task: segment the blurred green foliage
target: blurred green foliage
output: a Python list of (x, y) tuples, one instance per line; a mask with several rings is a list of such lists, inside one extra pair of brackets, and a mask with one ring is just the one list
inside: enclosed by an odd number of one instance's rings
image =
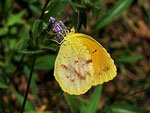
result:
[[(65, 100), (66, 100), (68, 104), (71, 109), (71, 112), (74, 113), (80, 113), (78, 112), (83, 113), (96, 113), (96, 109), (98, 108), (99, 101), (101, 96), (102, 90), (102, 85), (100, 86), (98, 86), (91, 95), (90, 99), (87, 101), (88, 100), (84, 100), (81, 98), (76, 97), (78, 96), (67, 95), (69, 94), (64, 94)], [(80, 103), (79, 105), (77, 102), (78, 100)]]
[[(147, 0), (141, 0), (137, 1), (131, 0), (78, 0), (51, 0), (49, 4), (47, 5), (46, 10), (42, 18), (40, 18), (46, 0), (0, 0), (0, 112), (4, 113), (17, 112), (21, 109), (21, 105), (23, 101), (26, 87), (29, 76), (33, 54), (37, 54), (33, 76), (31, 82), (31, 89), (29, 98), (26, 103), (25, 110), (31, 113), (41, 112), (44, 113), (52, 113), (56, 104), (55, 100), (58, 100), (58, 95), (60, 92), (53, 78), (53, 72), (56, 53), (58, 49), (58, 45), (50, 40), (55, 36), (52, 33), (48, 22), (50, 15), (65, 22), (66, 26), (70, 27), (75, 26), (79, 32), (85, 32), (95, 38), (107, 47), (113, 57), (114, 58), (118, 68), (118, 72), (117, 79), (111, 83), (113, 87), (115, 87), (112, 95), (107, 93), (107, 87), (101, 85), (96, 87), (94, 91), (88, 93), (83, 96), (75, 96), (64, 93), (63, 103), (61, 106), (60, 112), (64, 113), (65, 111), (73, 113), (148, 113), (150, 109), (144, 108), (139, 102), (142, 96), (130, 98), (126, 97), (135, 87), (141, 88), (144, 93), (143, 102), (144, 103), (145, 99), (150, 92), (146, 91), (150, 88), (150, 79), (147, 79), (149, 76), (150, 65), (148, 64), (150, 56), (149, 53), (150, 48), (148, 42), (149, 38), (148, 32), (150, 28), (150, 2)], [(135, 6), (142, 10), (142, 15), (140, 22), (138, 19), (129, 9)], [(125, 26), (119, 35), (117, 30), (114, 34), (111, 28), (115, 31), (118, 26)], [(137, 37), (137, 39), (130, 39), (133, 31), (133, 37)], [(140, 23), (143, 19), (146, 24)], [(107, 100), (103, 101), (104, 95)], [(130, 77), (135, 79), (130, 81)], [(44, 96), (47, 100), (43, 101)], [(126, 37), (122, 37), (124, 33)], [(50, 95), (49, 92), (44, 93), (46, 91), (50, 91)], [(104, 104), (100, 104), (101, 100)], [(141, 37), (145, 37), (142, 40)], [(141, 78), (138, 80), (135, 78)], [(122, 78), (124, 78), (122, 82)]]

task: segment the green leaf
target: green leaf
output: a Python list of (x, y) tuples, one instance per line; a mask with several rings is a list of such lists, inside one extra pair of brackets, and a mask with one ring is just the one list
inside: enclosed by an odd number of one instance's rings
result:
[(83, 4), (87, 6), (87, 8), (91, 8), (89, 7), (100, 9), (102, 4), (102, 0), (83, 0)]
[(56, 47), (57, 49), (56, 45), (52, 44), (48, 45), (50, 46), (46, 46), (40, 45), (40, 49), (45, 49), (53, 51), (56, 51)]
[(134, 56), (122, 56), (116, 59), (116, 62), (123, 63), (129, 63), (138, 61), (144, 58), (144, 56), (142, 55), (138, 55)]
[(9, 41), (10, 45), (9, 43), (11, 49), (16, 49), (17, 45), (16, 44), (16, 40), (14, 39), (10, 39), (10, 43)]
[(4, 83), (0, 81), (0, 88), (8, 88), (7, 84)]
[(99, 8), (102, 8), (102, 0), (98, 0), (97, 2), (97, 6), (99, 7), (94, 7), (93, 11), (94, 9), (93, 14), (94, 12), (94, 17), (95, 19), (99, 18), (99, 16), (101, 12), (100, 13), (101, 9)]
[(36, 54), (43, 53), (45, 51), (43, 50), (34, 50), (36, 51), (32, 50), (22, 49), (17, 51), (23, 54)]
[(86, 6), (82, 5), (83, 4), (78, 4), (71, 1), (70, 2), (70, 3), (75, 12), (79, 12), (77, 11), (81, 9), (86, 9)]
[(17, 27), (11, 27), (10, 32), (10, 33), (14, 35), (15, 34), (17, 34)]
[(5, 0), (5, 6), (4, 7), (6, 11), (9, 11), (12, 5), (13, 1), (14, 0)]
[(62, 14), (69, 4), (69, 0), (52, 0), (50, 4), (47, 8), (46, 11), (48, 11), (44, 16), (44, 21), (47, 22), (48, 22), (48, 21), (50, 17), (51, 16), (56, 18)]
[(40, 36), (39, 35), (41, 31), (42, 33), (42, 28), (40, 32), (39, 30), (39, 26), (40, 27), (41, 20), (37, 19), (37, 21), (36, 19), (33, 25), (33, 31), (32, 29), (33, 33), (34, 37)]
[(25, 34), (24, 38), (22, 38), (19, 44), (18, 50), (23, 50), (27, 49), (28, 45), (29, 47), (28, 41), (29, 43), (29, 35), (27, 34)]
[(42, 10), (42, 6), (39, 0), (35, 3), (29, 3), (29, 8), (31, 9), (32, 13), (36, 15), (40, 15), (40, 13)]
[(1, 17), (5, 17), (3, 18), (7, 17), (8, 12), (13, 8), (11, 8), (12, 6), (13, 0), (7, 0), (3, 1), (1, 0), (0, 3), (0, 13)]
[(85, 113), (87, 110), (86, 111), (87, 107), (85, 103), (81, 103), (80, 106), (80, 113)]
[[(10, 88), (10, 90), (16, 97), (21, 104), (23, 103), (24, 97), (14, 90), (15, 89)], [(35, 111), (35, 109), (33, 105), (31, 104), (29, 100), (26, 101), (25, 110), (28, 111)]]
[(0, 62), (0, 67), (5, 67), (5, 63), (1, 61)]
[(107, 106), (109, 105), (105, 105), (104, 108), (104, 113), (113, 113), (110, 107)]
[[(31, 86), (32, 92), (34, 95), (37, 101), (38, 99), (39, 101), (39, 98), (37, 94), (36, 87), (36, 75), (37, 74), (33, 73), (31, 82)], [(24, 68), (24, 71), (27, 77), (29, 78), (30, 70), (26, 65)]]
[(70, 95), (66, 93), (64, 93), (64, 96), (67, 103), (71, 110), (71, 113), (79, 113), (79, 110), (80, 106), (77, 102), (77, 96), (73, 95)]
[(129, 7), (133, 0), (119, 0), (109, 12), (108, 10), (108, 12), (104, 18), (103, 19), (96, 23), (95, 28), (97, 30), (109, 24), (110, 23), (119, 16)]
[(90, 99), (86, 107), (86, 111), (83, 113), (96, 113), (96, 110), (100, 101), (100, 99), (102, 91), (102, 85), (99, 86), (98, 85), (92, 94)]
[(21, 11), (20, 13), (16, 14), (11, 14), (8, 19), (7, 22), (7, 26), (11, 26), (17, 23), (19, 23), (20, 19), (21, 19), (25, 12), (25, 10)]
[[(93, 4), (95, 4), (95, 8), (99, 9), (102, 8), (102, 4), (103, 0), (94, 0), (95, 1)], [(93, 2), (93, 0), (92, 0), (90, 1)]]
[(2, 28), (0, 28), (0, 36), (6, 35), (8, 32), (8, 28), (6, 27)]
[(109, 106), (114, 113), (147, 113), (149, 112), (136, 106), (131, 105), (125, 102), (120, 102), (115, 104), (114, 104), (110, 106)]
[(35, 64), (35, 69), (40, 70), (52, 70), (54, 68), (54, 64), (56, 57), (56, 55), (54, 55), (50, 54), (52, 55), (48, 55), (42, 56), (37, 58)]

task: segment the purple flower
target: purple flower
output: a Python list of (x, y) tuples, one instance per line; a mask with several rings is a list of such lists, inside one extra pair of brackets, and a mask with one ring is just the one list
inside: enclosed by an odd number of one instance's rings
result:
[(56, 19), (54, 17), (50, 17), (49, 21), (50, 23), (54, 23)]
[(62, 21), (54, 21), (57, 20), (53, 17), (50, 17), (49, 22), (52, 23), (52, 30), (56, 33), (56, 37), (61, 41), (62, 41), (64, 37), (62, 37), (66, 35), (66, 32), (68, 32), (67, 28)]

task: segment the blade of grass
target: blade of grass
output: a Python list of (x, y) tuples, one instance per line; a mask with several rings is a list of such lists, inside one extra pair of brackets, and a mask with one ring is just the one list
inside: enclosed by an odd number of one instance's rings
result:
[(97, 30), (109, 24), (115, 19), (119, 16), (129, 7), (133, 0), (119, 0), (114, 6), (111, 10), (109, 10), (105, 17), (103, 19), (96, 23), (95, 28), (95, 30)]
[(80, 108), (78, 103), (77, 102), (77, 97), (73, 95), (70, 95), (66, 93), (64, 93), (64, 97), (67, 102), (68, 105), (71, 110), (71, 113), (79, 113), (79, 108)]
[(86, 109), (85, 113), (96, 113), (96, 108), (97, 110), (100, 99), (102, 91), (102, 85), (99, 86), (98, 85), (92, 94), (88, 103)]

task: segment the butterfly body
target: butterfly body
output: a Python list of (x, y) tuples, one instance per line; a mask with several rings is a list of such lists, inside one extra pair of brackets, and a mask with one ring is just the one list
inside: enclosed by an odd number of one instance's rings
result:
[(60, 47), (60, 49), (57, 57), (55, 62), (55, 66), (54, 75), (59, 84), (64, 91), (70, 94), (80, 95), (88, 91), (91, 87), (108, 81), (113, 79), (116, 75), (116, 65), (115, 67), (114, 62), (111, 58), (109, 54), (98, 42), (89, 36), (84, 34), (78, 33), (69, 33), (64, 39)]

